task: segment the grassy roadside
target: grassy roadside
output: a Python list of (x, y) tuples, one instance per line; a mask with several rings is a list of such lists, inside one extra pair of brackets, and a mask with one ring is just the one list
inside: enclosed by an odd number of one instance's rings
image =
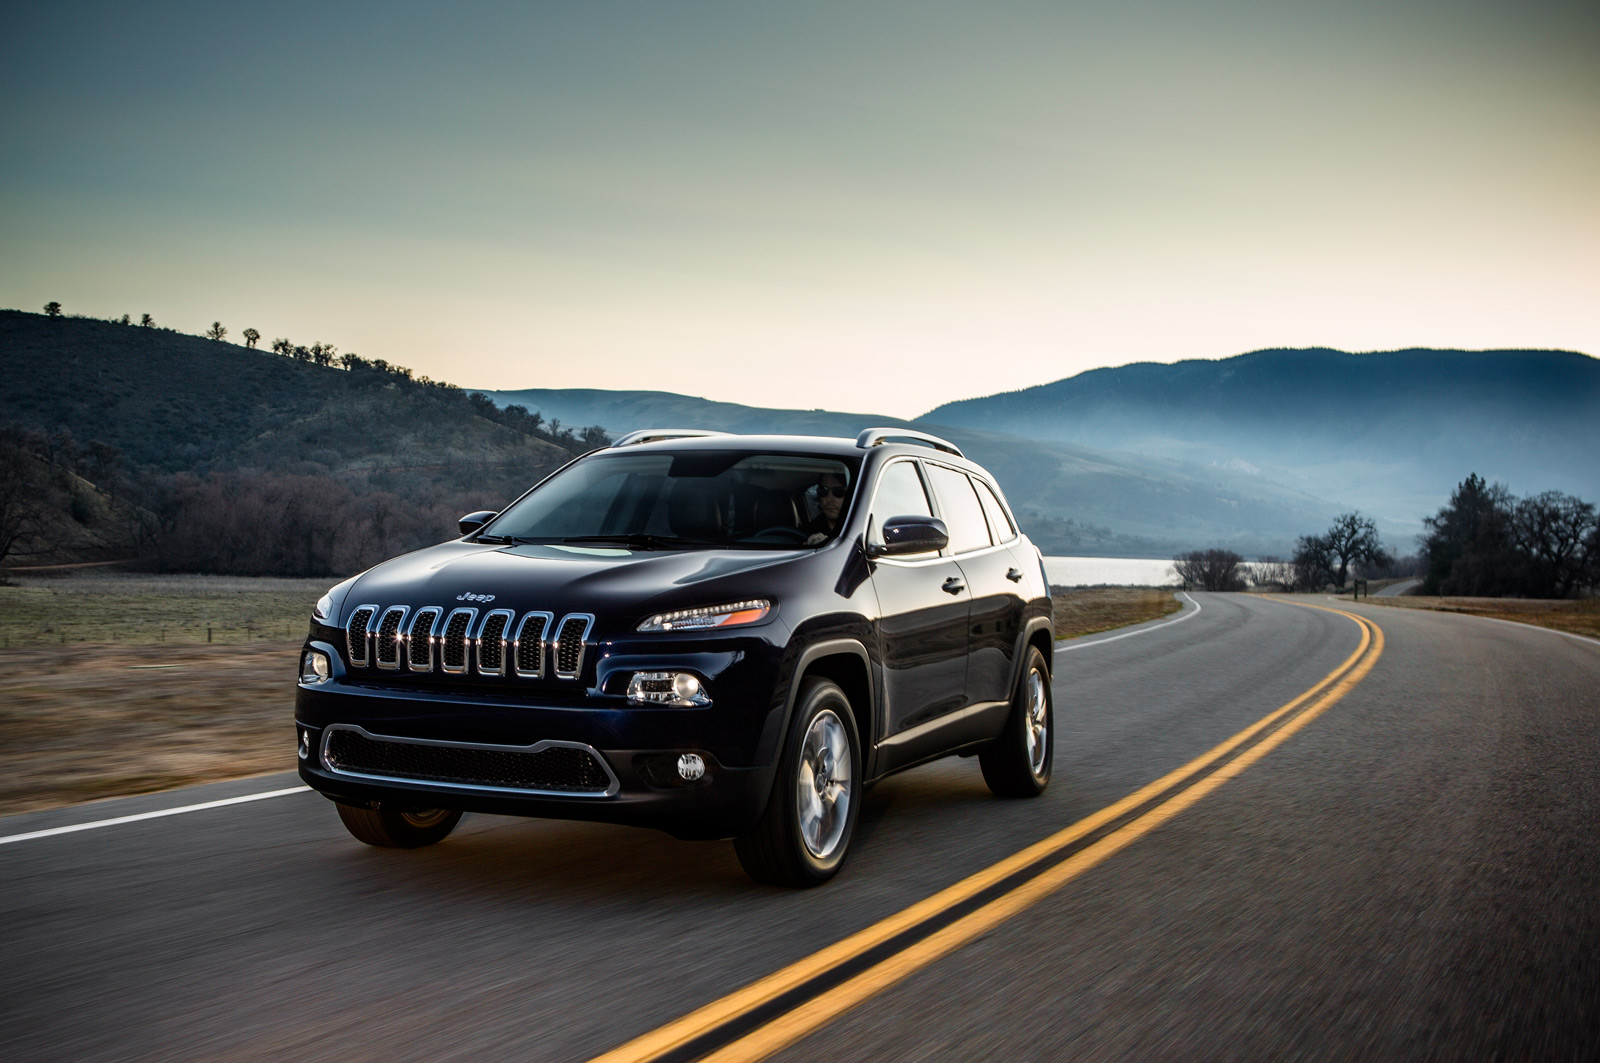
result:
[(86, 643), (156, 644), (167, 643), (231, 643), (266, 640), (291, 641), (302, 637), (317, 598), (337, 581), (331, 579), (303, 580), (182, 575), (175, 576), (93, 573), (57, 578), (21, 578), (12, 586), (0, 586), (0, 649)]
[(0, 652), (0, 799), (0, 815), (295, 768), (293, 704), (297, 643), (279, 641), (226, 646), (87, 643)]
[(1406, 596), (1398, 597), (1362, 599), (1366, 602), (1390, 607), (1461, 613), (1529, 624), (1600, 639), (1600, 598), (1568, 600), (1512, 599), (1469, 597), (1436, 597)]
[[(0, 815), (295, 768), (292, 724), (297, 640), (282, 637), (286, 625), (301, 631), (323, 581), (246, 580), (193, 577), (74, 577), (0, 588), (0, 631), (9, 632), (11, 648), (0, 653)], [(1054, 597), (1058, 637), (1075, 637), (1157, 618), (1180, 608), (1169, 590), (1102, 588), (1061, 592)], [(203, 620), (212, 619), (214, 644), (206, 644)], [(218, 616), (242, 618), (230, 628), (216, 624)]]
[(1055, 634), (1058, 639), (1083, 636), (1156, 619), (1181, 610), (1181, 604), (1170, 589), (1140, 588), (1089, 588), (1057, 591), (1052, 595), (1055, 623)]

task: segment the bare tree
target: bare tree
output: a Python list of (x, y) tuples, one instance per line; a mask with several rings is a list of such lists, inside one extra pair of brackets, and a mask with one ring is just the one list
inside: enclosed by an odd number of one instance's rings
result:
[(151, 314), (147, 313), (141, 314), (140, 327), (150, 328), (155, 326), (155, 320)]
[(1334, 573), (1336, 585), (1343, 587), (1352, 563), (1357, 562), (1379, 565), (1387, 563), (1388, 555), (1383, 548), (1374, 521), (1353, 511), (1339, 516), (1322, 538), (1331, 558), (1338, 562)]
[(218, 321), (214, 321), (211, 327), (205, 331), (204, 336), (209, 339), (216, 341), (223, 341), (229, 331)]
[(252, 327), (244, 330), (242, 335), (246, 342), (247, 348), (254, 349), (260, 338), (260, 332)]
[(62, 304), (57, 301), (50, 301), (45, 304), (43, 308), (45, 313), (51, 317), (59, 317), (62, 312)]
[(35, 544), (46, 529), (49, 485), (44, 464), (28, 443), (28, 439), (14, 429), (0, 430), (0, 562), (13, 555), (39, 552)]
[(1276, 585), (1286, 589), (1292, 589), (1296, 583), (1295, 567), (1291, 561), (1272, 555), (1264, 555), (1257, 560), (1252, 573), (1252, 582), (1261, 585)]
[(1195, 550), (1174, 557), (1174, 565), (1180, 579), (1205, 591), (1230, 591), (1243, 589), (1244, 583), (1241, 572), (1243, 557), (1231, 551), (1215, 548), (1206, 550)]
[(1585, 583), (1591, 567), (1590, 546), (1595, 540), (1597, 513), (1594, 505), (1558, 491), (1547, 492), (1517, 501), (1511, 520), (1512, 541), (1527, 567), (1527, 589), (1537, 594), (1566, 598)]

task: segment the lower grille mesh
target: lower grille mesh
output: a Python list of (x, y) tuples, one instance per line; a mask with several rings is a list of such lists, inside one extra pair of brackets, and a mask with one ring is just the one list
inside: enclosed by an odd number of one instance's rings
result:
[(551, 747), (532, 753), (512, 748), (482, 749), (388, 741), (345, 729), (330, 730), (324, 758), (328, 768), (349, 773), (507, 789), (602, 794), (610, 788), (612, 778), (591, 750), (569, 747)]

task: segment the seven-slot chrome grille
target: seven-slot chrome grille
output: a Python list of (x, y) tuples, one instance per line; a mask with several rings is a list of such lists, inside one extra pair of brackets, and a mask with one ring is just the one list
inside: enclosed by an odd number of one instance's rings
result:
[(438, 606), (409, 607), (368, 604), (356, 607), (345, 626), (349, 663), (354, 667), (418, 673), (475, 674), (488, 677), (575, 680), (581, 678), (588, 640), (596, 618), (590, 613), (569, 613), (557, 620), (551, 612), (531, 611), (519, 615), (511, 609), (495, 609), (482, 614), (475, 608), (444, 609)]

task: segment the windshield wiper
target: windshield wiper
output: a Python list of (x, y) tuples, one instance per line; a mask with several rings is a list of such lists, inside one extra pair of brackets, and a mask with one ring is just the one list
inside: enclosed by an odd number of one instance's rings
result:
[(626, 534), (597, 535), (566, 537), (559, 540), (565, 544), (606, 543), (617, 543), (640, 549), (668, 549), (676, 547), (707, 546), (721, 546), (726, 544), (713, 540), (697, 539), (673, 536), (666, 536), (647, 533), (630, 533)]

